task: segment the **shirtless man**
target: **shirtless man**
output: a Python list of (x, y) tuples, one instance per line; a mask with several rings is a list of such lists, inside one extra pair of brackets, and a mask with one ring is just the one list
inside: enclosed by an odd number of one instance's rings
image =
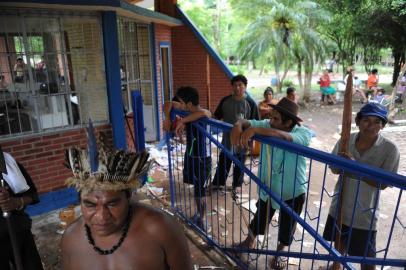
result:
[[(180, 227), (173, 218), (162, 212), (151, 207), (131, 202), (131, 188), (137, 187), (136, 178), (130, 176), (124, 180), (114, 181), (114, 175), (112, 181), (100, 180), (100, 175), (104, 174), (104, 179), (109, 173), (100, 172), (86, 175), (86, 171), (75, 174), (76, 167), (72, 163), (72, 159), (70, 159), (71, 168), (75, 168), (74, 173), (75, 177), (69, 179), (71, 185), (75, 186), (79, 190), (82, 216), (67, 229), (62, 239), (62, 264), (64, 270), (95, 269), (99, 270), (108, 269), (114, 270), (119, 269), (144, 270), (173, 269), (177, 270), (192, 269), (189, 251), (186, 239)], [(132, 166), (138, 166), (137, 162), (128, 166), (132, 175)]]

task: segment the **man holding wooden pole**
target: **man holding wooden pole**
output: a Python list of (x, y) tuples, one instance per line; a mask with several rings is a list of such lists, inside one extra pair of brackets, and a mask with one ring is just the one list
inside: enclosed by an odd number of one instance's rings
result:
[[(326, 240), (335, 241), (335, 247), (343, 256), (347, 253), (352, 256), (371, 257), (375, 257), (377, 226), (377, 217), (379, 214), (379, 202), (380, 190), (385, 189), (387, 187), (374, 179), (370, 179), (353, 175), (336, 168), (331, 168), (332, 172), (341, 175), (336, 185), (334, 193), (339, 195), (333, 197), (323, 236)], [(333, 153), (360, 162), (396, 173), (398, 168), (400, 155), (397, 146), (392, 142), (381, 135), (380, 131), (386, 124), (388, 120), (386, 107), (377, 103), (368, 103), (362, 107), (356, 116), (355, 122), (360, 132), (349, 134), (348, 129), (351, 122), (343, 124), (343, 131), (341, 139), (337, 143), (334, 148)], [(375, 265), (361, 264), (361, 270), (375, 269)], [(339, 263), (335, 262), (332, 269), (340, 269), (341, 267)], [(344, 115), (349, 112), (344, 110)], [(347, 127), (347, 134), (344, 128)]]

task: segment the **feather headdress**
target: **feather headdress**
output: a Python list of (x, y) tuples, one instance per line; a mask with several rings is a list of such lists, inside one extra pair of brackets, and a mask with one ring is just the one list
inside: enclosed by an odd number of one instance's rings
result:
[(93, 127), (92, 122), (90, 121), (87, 129), (88, 141), (88, 149), (84, 149), (77, 147), (71, 147), (67, 149), (65, 154), (66, 166), (72, 170), (74, 176), (67, 180), (67, 184), (74, 187), (81, 192), (88, 192), (94, 190), (122, 190), (141, 187), (145, 182), (146, 177), (144, 177), (148, 172), (152, 164), (152, 160), (148, 160), (149, 154), (145, 151), (137, 153), (121, 150), (113, 150), (107, 147), (104, 134), (100, 132), (99, 141), (101, 147), (98, 149)]

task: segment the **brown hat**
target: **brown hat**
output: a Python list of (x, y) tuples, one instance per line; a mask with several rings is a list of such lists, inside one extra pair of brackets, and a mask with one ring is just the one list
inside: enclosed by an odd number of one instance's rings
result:
[(299, 108), (297, 104), (289, 99), (285, 97), (281, 99), (276, 105), (270, 104), (271, 107), (276, 110), (280, 113), (288, 117), (297, 122), (302, 122), (302, 119), (297, 116)]

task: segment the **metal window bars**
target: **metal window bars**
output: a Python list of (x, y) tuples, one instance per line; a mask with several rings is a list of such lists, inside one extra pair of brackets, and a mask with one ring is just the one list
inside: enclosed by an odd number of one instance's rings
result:
[(118, 29), (119, 50), (121, 70), (122, 94), (124, 105), (128, 111), (132, 111), (130, 100), (131, 91), (136, 89), (141, 91), (143, 96), (145, 105), (152, 105), (153, 103), (152, 79), (151, 48), (149, 36), (150, 33), (148, 25), (141, 23), (129, 18), (122, 17), (118, 17), (117, 21)]
[[(103, 55), (100, 24), (96, 15), (77, 13), (73, 14), (46, 10), (23, 10), (5, 9), (0, 12), (0, 70), (1, 74), (0, 95), (0, 136), (3, 137), (28, 134), (69, 127), (81, 123), (80, 119), (82, 114), (80, 102), (82, 91), (80, 81), (85, 81), (87, 76), (98, 79), (99, 74), (92, 74), (97, 69), (103, 69), (97, 62), (90, 64), (92, 59), (99, 59), (98, 55)], [(88, 80), (95, 87), (106, 83), (97, 81)], [(99, 23), (98, 29), (92, 26), (95, 21)], [(81, 65), (88, 61), (86, 67), (81, 67)], [(82, 59), (75, 63), (74, 59)], [(93, 24), (88, 22), (93, 19)]]
[[(324, 152), (273, 138), (256, 136), (254, 139), (264, 145), (272, 146), (270, 170), (274, 170), (274, 151), (284, 151), (280, 170), (283, 178), (284, 174), (298, 176), (297, 163), (300, 158), (306, 158), (306, 181), (301, 183), (295, 181), (293, 185), (305, 185), (303, 209), (296, 213), (293, 209), (301, 203), (295, 193), (290, 206), (258, 178), (257, 174), (263, 160), (249, 155), (245, 162), (222, 144), (221, 135), (230, 131), (231, 126), (222, 122), (210, 119), (202, 119), (189, 125), (203, 134), (204, 142), (199, 142), (199, 136), (194, 137), (198, 147), (208, 147), (213, 166), (209, 175), (205, 175), (207, 164), (187, 166), (192, 172), (185, 171), (185, 161), (191, 152), (185, 142), (167, 135), (171, 197), (171, 204), (176, 213), (195, 229), (212, 246), (216, 247), (243, 269), (269, 269), (273, 256), (283, 258), (287, 269), (317, 269), (321, 266), (330, 267), (333, 261), (337, 261), (346, 269), (357, 269), (358, 264), (373, 264), (382, 269), (386, 267), (406, 267), (406, 253), (403, 245), (406, 235), (406, 199), (402, 192), (406, 189), (406, 177), (358, 163)], [(332, 191), (337, 181), (344, 173), (350, 173), (356, 182), (355, 189), (351, 191), (354, 195), (354, 203), (347, 209), (349, 221), (346, 229), (342, 228), (341, 234), (344, 240), (345, 250), (349, 251), (350, 239), (361, 239), (359, 231), (354, 225), (357, 218), (368, 215), (372, 218), (366, 230), (365, 243), (376, 256), (366, 253), (367, 249), (362, 250), (363, 254), (359, 256), (349, 255), (354, 251), (341, 253), (334, 248), (334, 244), (323, 238), (329, 211), (332, 199), (340, 197), (341, 185), (337, 185), (338, 190)], [(245, 174), (242, 189), (232, 192), (226, 186), (215, 190), (211, 184), (204, 189), (195, 189), (202, 179), (212, 181), (216, 170), (226, 169), (218, 166), (221, 151)], [(266, 226), (263, 235), (258, 234), (252, 247), (239, 246), (249, 235), (249, 227), (257, 211), (270, 220), (270, 226)], [(379, 185), (384, 184), (392, 187), (383, 191), (377, 191), (375, 197), (370, 205), (363, 204), (361, 193), (362, 177), (375, 180)], [(279, 208), (271, 218), (267, 207), (256, 204), (259, 192), (264, 192)], [(285, 172), (285, 158), (288, 153), (296, 155), (295, 172)], [(197, 218), (199, 213), (197, 197), (201, 197), (206, 206), (201, 219)], [(279, 240), (293, 242), (282, 250), (277, 250)], [(283, 237), (290, 228), (294, 232), (290, 240)], [(341, 171), (337, 176), (331, 172), (331, 166)], [(375, 219), (379, 220), (375, 237), (374, 235)], [(286, 216), (295, 221), (296, 225), (286, 221)], [(338, 227), (333, 225), (331, 233), (337, 233)], [(205, 196), (201, 196), (195, 192), (205, 192)], [(208, 130), (202, 127), (201, 122), (208, 126)], [(184, 112), (176, 111), (176, 114), (184, 115)], [(284, 190), (284, 179), (280, 190)], [(192, 176), (196, 176), (192, 179), (183, 179)], [(379, 200), (381, 210), (378, 209)], [(373, 243), (376, 236), (376, 245)]]

